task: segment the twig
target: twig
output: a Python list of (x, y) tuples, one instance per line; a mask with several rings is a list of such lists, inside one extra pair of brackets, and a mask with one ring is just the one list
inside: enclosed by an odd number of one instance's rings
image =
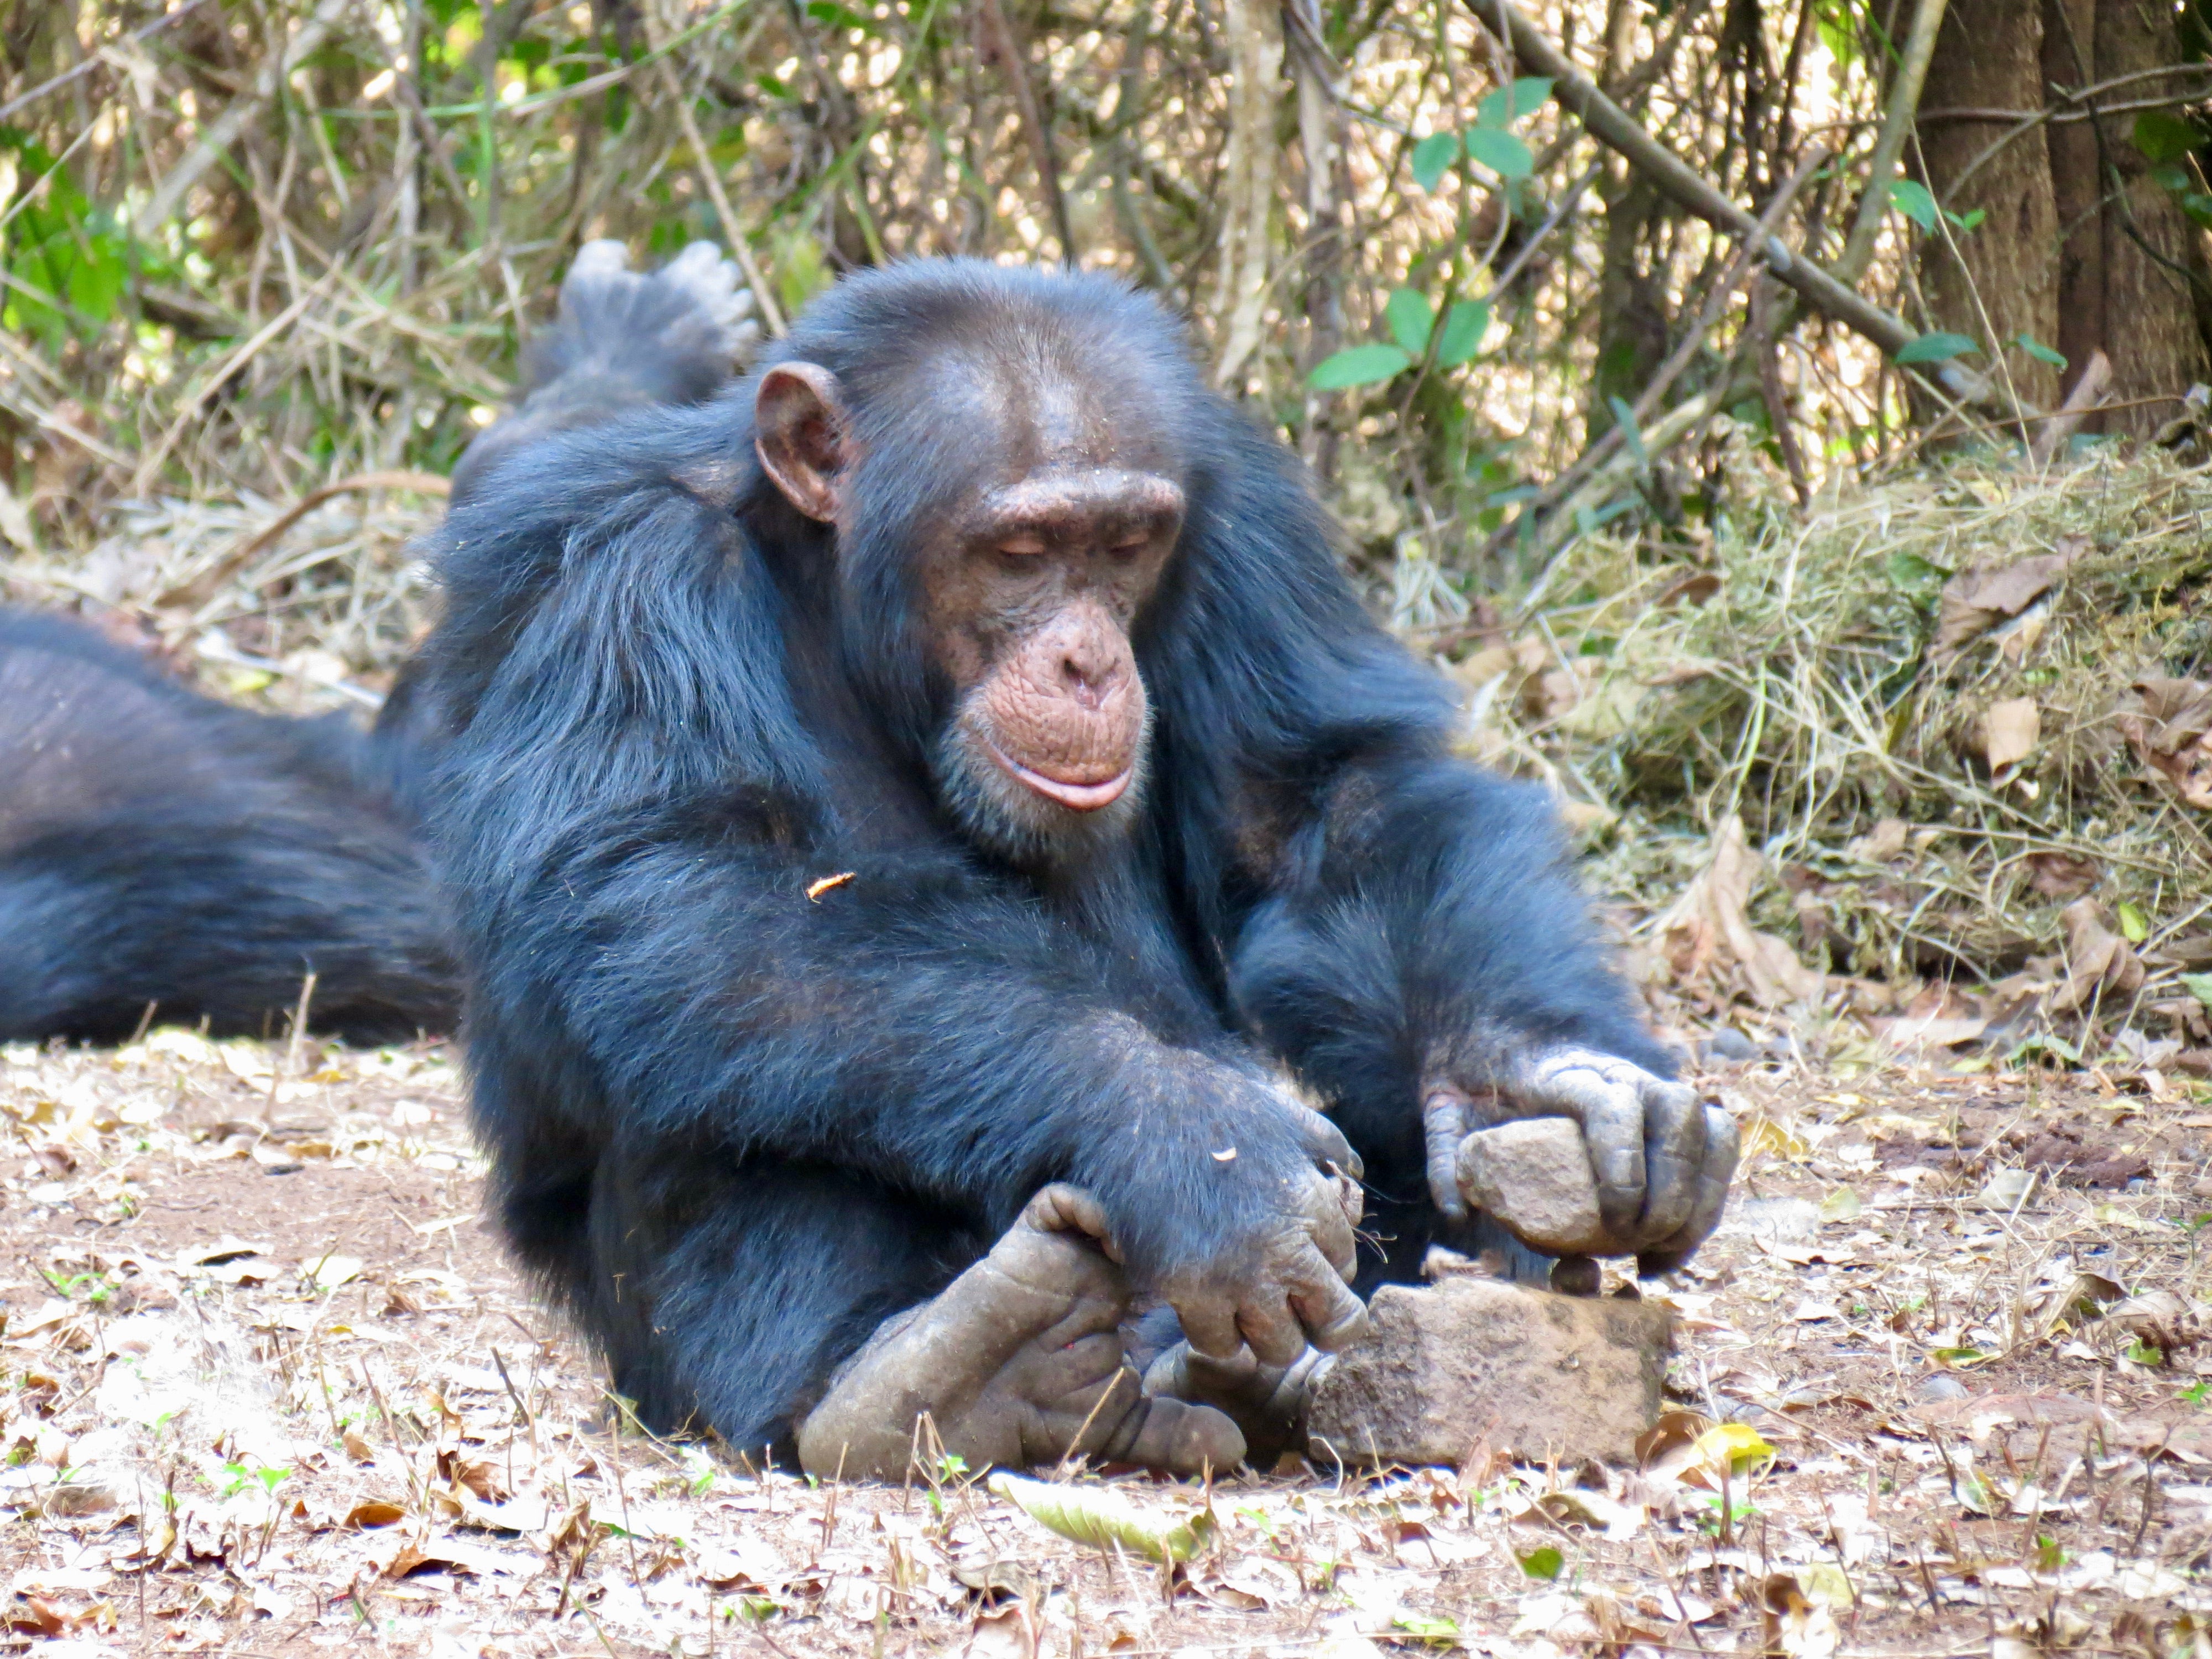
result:
[[(1642, 435), (1647, 456), (1671, 447), (1711, 416), (1735, 399), (1740, 390), (1733, 380), (1686, 399)], [(1571, 536), (1558, 548), (1516, 608), (1513, 623), (1516, 626), (1534, 611), (1572, 545)], [(1559, 508), (1553, 522), (1577, 523), (1572, 509), (1584, 504), (1592, 493), (1607, 489), (1620, 458), (1616, 455), (1614, 465), (1608, 465)]]
[[(2212, 64), (2172, 64), (2137, 71), (2074, 89), (2056, 88), (2060, 101), (2039, 112), (2007, 112), (2002, 118), (2017, 118), (2019, 125), (1993, 141), (1974, 157), (1952, 182), (1945, 193), (1946, 201), (1955, 199), (1959, 191), (1992, 158), (2026, 133), (2044, 124), (2091, 119), (2124, 109), (2166, 106), (2167, 100), (2100, 106), (2094, 101), (2100, 94), (2137, 82), (2177, 74), (2212, 74)], [(1933, 112), (1918, 118), (1924, 121), (1946, 112)]]
[[(1554, 95), (1563, 106), (1579, 116), (1592, 136), (1620, 154), (1678, 205), (1720, 230), (1758, 243), (1759, 231), (1756, 219), (1663, 145), (1595, 86), (1563, 51), (1508, 0), (1464, 0), (1477, 17), (1507, 40), (1522, 64), (1554, 81)], [(1903, 319), (1864, 298), (1809, 259), (1795, 255), (1771, 236), (1760, 246), (1773, 273), (1814, 308), (1842, 322), (1892, 356), (1919, 336)], [(1979, 403), (1987, 394), (1978, 380), (1954, 364), (1938, 368), (1936, 376), (1963, 398)]]
[(2112, 378), (2112, 363), (2102, 348), (2094, 351), (2058, 410), (2047, 418), (2030, 444), (2030, 457), (2038, 467), (2045, 466), (2098, 407)]
[(307, 515), (340, 494), (401, 489), (442, 497), (450, 495), (450, 481), (438, 475), (404, 470), (359, 474), (337, 480), (310, 491), (261, 530), (239, 543), (200, 574), (156, 596), (155, 606), (204, 604), (226, 580), (281, 538)]
[(138, 465), (131, 482), (131, 494), (142, 495), (156, 476), (184, 431), (197, 417), (208, 399), (335, 284), (340, 267), (333, 266), (206, 375), (198, 388), (184, 403), (169, 427)]
[[(0, 105), (0, 120), (3, 120), (24, 107), (70, 84), (107, 60), (99, 54), (88, 54), (72, 68)], [(206, 0), (186, 0), (184, 3), (123, 36), (123, 40), (140, 42), (195, 11)]]
[[(1828, 159), (1826, 147), (1816, 143), (1766, 205), (1755, 231), (1710, 293), (1697, 320), (1640, 394), (1632, 411), (1632, 422), (1639, 431), (1688, 365), (1718, 319), (1722, 307), (1752, 269), (1765, 242), (1771, 240), (1788, 207), (1805, 183)], [(1541, 514), (1551, 511), (1549, 502), (1569, 501), (1552, 516), (1551, 526), (1571, 521), (1571, 509), (1590, 506), (1581, 482), (1601, 467), (1607, 469), (1595, 483), (1601, 483), (1612, 474), (1611, 464), (1626, 441), (1626, 428), (1617, 422), (1527, 509)], [(1667, 423), (1642, 436), (1646, 456), (1668, 447), (1690, 429)], [(1526, 615), (1544, 590), (1550, 567), (1520, 606), (1519, 615)], [(1512, 531), (1502, 529), (1493, 547), (1501, 547)]]
[(1214, 307), (1220, 339), (1212, 377), (1218, 386), (1232, 386), (1261, 345), (1273, 250), (1268, 228), (1274, 190), (1276, 158), (1274, 85), (1279, 79), (1283, 48), (1278, 9), (1267, 0), (1224, 0), (1222, 27), (1230, 57), (1228, 131), (1219, 194), (1222, 199)]
[(1071, 266), (1077, 263), (1078, 252), (1062, 189), (1055, 150), (1025, 58), (1018, 45), (1000, 0), (979, 0), (979, 14), (990, 39), (992, 53), (999, 58), (1017, 104), (1060, 248), (1061, 264)]
[(1843, 255), (1833, 266), (1833, 275), (1843, 283), (1856, 285), (1870, 265), (1877, 237), (1889, 206), (1889, 188), (1909, 135), (1946, 9), (1946, 0), (1919, 0), (1895, 76), (1891, 96), (1870, 161), (1869, 176)]
[[(732, 255), (744, 275), (763, 323), (771, 335), (781, 336), (786, 330), (786, 319), (757, 261), (713, 163), (691, 106), (669, 58), (659, 59), (659, 69), (680, 127), (692, 151), (696, 172), (717, 214)], [(652, 32), (650, 9), (641, 14), (646, 18), (650, 46)]]
[(1802, 455), (1790, 422), (1774, 348), (1773, 326), (1776, 307), (1771, 283), (1762, 279), (1753, 287), (1749, 343), (1754, 357), (1762, 399), (1801, 509), (1810, 507), (1811, 489)]
[(1593, 162), (1562, 194), (1539, 226), (1528, 237), (1492, 282), (1488, 296), (1492, 299), (1516, 278), (1529, 262), (1537, 249), (1564, 221), (1584, 191), (1599, 177), (1602, 170), (1601, 163)]
[(353, 0), (322, 0), (312, 15), (303, 22), (281, 52), (270, 54), (249, 89), (240, 94), (206, 127), (191, 151), (161, 179), (133, 222), (136, 235), (147, 240), (169, 218), (188, 191), (222, 156), (276, 92), (286, 77), (319, 48), (333, 30)]

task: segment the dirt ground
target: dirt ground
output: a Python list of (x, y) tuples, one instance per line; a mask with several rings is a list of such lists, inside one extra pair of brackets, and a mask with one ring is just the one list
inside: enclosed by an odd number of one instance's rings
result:
[(510, 1271), (478, 1215), (480, 1181), (450, 1053), (222, 1042), (165, 1030), (120, 1051), (0, 1052), (0, 1105), (15, 1133), (0, 1165), (5, 1640), (43, 1654), (362, 1651), (426, 1656), (974, 1654), (980, 1659), (1278, 1653), (1369, 1659), (1383, 1650), (1513, 1653), (2030, 1656), (2050, 1649), (2178, 1659), (2212, 1644), (2212, 1363), (2199, 1229), (2212, 1218), (2212, 1104), (2160, 1076), (1966, 1074), (1899, 1062), (1841, 1081), (1774, 1060), (1723, 1066), (1702, 1080), (1741, 1117), (1751, 1152), (1725, 1229), (1669, 1295), (1680, 1316), (1669, 1408), (1639, 1470), (1559, 1462), (1363, 1474), (1332, 1468), (1180, 1486), (1109, 1472), (1106, 1483), (1164, 1522), (1211, 1510), (1204, 1547), (1175, 1571), (1065, 1540), (964, 1472), (932, 1468), (902, 1488), (830, 1487), (624, 1429), (590, 1360)]

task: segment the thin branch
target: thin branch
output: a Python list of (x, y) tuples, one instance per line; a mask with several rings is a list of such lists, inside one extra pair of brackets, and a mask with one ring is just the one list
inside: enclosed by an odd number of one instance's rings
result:
[(136, 235), (149, 240), (166, 222), (194, 185), (221, 159), (282, 85), (284, 78), (316, 51), (334, 29), (353, 0), (322, 0), (313, 15), (303, 22), (283, 51), (270, 54), (250, 88), (234, 98), (217, 118), (203, 128), (198, 142), (182, 161), (162, 179), (133, 222)]
[[(1768, 203), (1757, 228), (1759, 234), (1747, 241), (1709, 294), (1696, 320), (1640, 394), (1626, 423), (1616, 422), (1525, 510), (1541, 514), (1550, 512), (1550, 502), (1567, 501), (1550, 519), (1547, 533), (1577, 517), (1569, 509), (1590, 506), (1583, 481), (1597, 473), (1599, 483), (1610, 475), (1613, 459), (1625, 445), (1627, 429), (1642, 430), (1676, 380), (1685, 371), (1718, 320), (1723, 306), (1758, 262), (1763, 244), (1772, 237), (1789, 205), (1814, 173), (1829, 159), (1825, 147), (1816, 144)], [(1646, 455), (1656, 453), (1654, 437), (1647, 433), (1641, 439)], [(1499, 531), (1497, 546), (1502, 546), (1513, 532), (1511, 527)], [(1672, 431), (1671, 416), (1654, 430)]]
[(2194, 97), (2131, 102), (2100, 107), (2096, 101), (2103, 93), (2148, 79), (2177, 74), (2212, 74), (2212, 64), (2200, 65), (2168, 65), (2119, 76), (2072, 90), (2057, 88), (2059, 101), (2041, 111), (2018, 112), (2017, 125), (1978, 152), (1946, 190), (1945, 201), (1954, 200), (1966, 184), (1997, 154), (2038, 126), (2065, 121), (2094, 120), (2109, 114), (2146, 108), (2168, 107), (2195, 101), (2205, 94), (2202, 91)]
[(1024, 53), (1019, 48), (1000, 0), (979, 0), (979, 14), (989, 35), (993, 54), (998, 58), (1015, 98), (1060, 249), (1062, 264), (1072, 266), (1077, 263), (1078, 252), (1062, 189), (1056, 154)]
[[(72, 68), (0, 105), (0, 120), (4, 120), (19, 111), (70, 84), (107, 60), (97, 54), (87, 56)], [(195, 11), (206, 0), (186, 0), (185, 3), (122, 37), (128, 41), (142, 41)]]
[(2191, 92), (2098, 106), (2096, 109), (2056, 106), (2041, 112), (1976, 106), (1946, 107), (1922, 112), (1916, 119), (1923, 126), (1933, 124), (1995, 124), (2016, 121), (2064, 125), (2118, 114), (2184, 107), (2205, 102), (2212, 94), (2212, 89), (2199, 88)]
[[(659, 60), (660, 75), (684, 137), (691, 149), (696, 173), (716, 211), (732, 255), (745, 276), (763, 323), (771, 336), (781, 336), (787, 325), (782, 311), (751, 252), (750, 244), (716, 172), (689, 98), (669, 58)], [(652, 27), (648, 11), (647, 27)]]
[(1946, 0), (1919, 0), (1895, 76), (1887, 107), (1870, 160), (1869, 175), (1844, 252), (1833, 269), (1837, 280), (1854, 287), (1864, 276), (1871, 262), (1878, 234), (1889, 208), (1889, 191), (1911, 130), (1946, 9)]
[[(1471, 11), (1507, 40), (1522, 64), (1554, 81), (1557, 100), (1580, 118), (1593, 137), (1620, 154), (1670, 200), (1722, 231), (1747, 240), (1758, 236), (1758, 221), (1661, 143), (1601, 91), (1558, 46), (1508, 0), (1465, 0)], [(1891, 356), (1919, 337), (1902, 319), (1863, 297), (1808, 258), (1796, 256), (1771, 237), (1762, 248), (1773, 274), (1814, 308), (1845, 324)], [(1960, 394), (1978, 401), (1984, 394), (1978, 379), (1955, 364), (1944, 364), (1938, 377)]]

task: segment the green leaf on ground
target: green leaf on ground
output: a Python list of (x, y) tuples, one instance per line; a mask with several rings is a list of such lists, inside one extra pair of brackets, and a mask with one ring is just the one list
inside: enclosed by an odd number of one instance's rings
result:
[(1180, 1517), (1135, 1503), (1115, 1489), (1050, 1484), (1001, 1473), (990, 1476), (988, 1486), (1049, 1530), (1073, 1541), (1110, 1551), (1115, 1547), (1156, 1562), (1188, 1560), (1211, 1540), (1216, 1526), (1211, 1507)]
[(1549, 1581), (1557, 1579), (1564, 1566), (1564, 1554), (1555, 1547), (1547, 1545), (1538, 1547), (1517, 1558), (1522, 1571), (1529, 1577)]
[(1932, 562), (1917, 553), (1901, 550), (1891, 554), (1886, 562), (1885, 569), (1894, 586), (1911, 591), (1933, 589), (1949, 579), (1954, 572)]

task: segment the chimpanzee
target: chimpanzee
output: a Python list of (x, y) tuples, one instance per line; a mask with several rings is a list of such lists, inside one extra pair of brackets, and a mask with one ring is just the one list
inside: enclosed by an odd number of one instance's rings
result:
[[(370, 1042), (453, 1029), (459, 986), (447, 927), (407, 808), (422, 740), (435, 728), (421, 699), (395, 696), (373, 738), (343, 719), (286, 720), (228, 707), (190, 691), (138, 653), (61, 617), (0, 611), (0, 1041), (62, 1036), (111, 1042), (130, 1033), (153, 1009), (167, 1018), (248, 1034), (278, 1026), (314, 973), (309, 1016), (316, 1028)], [(563, 287), (561, 319), (533, 356), (522, 404), (472, 445), (453, 479), (462, 498), (499, 453), (641, 403), (698, 401), (723, 386), (754, 331), (731, 267), (698, 244), (651, 277), (625, 271), (620, 244), (595, 242), (581, 250)]]
[[(1714, 1225), (1735, 1156), (1733, 1127), (1678, 1084), (1602, 958), (1541, 795), (1452, 758), (1455, 714), (1442, 685), (1368, 618), (1332, 555), (1332, 531), (1287, 451), (1201, 384), (1178, 328), (1154, 301), (1104, 277), (924, 261), (851, 276), (815, 304), (744, 385), (707, 405), (638, 415), (507, 459), (434, 538), (447, 610), (419, 664), (447, 715), (431, 816), (466, 958), (474, 1109), (509, 1241), (609, 1357), (615, 1386), (656, 1429), (704, 1428), (821, 1471), (898, 1475), (923, 1411), (945, 1449), (976, 1463), (1084, 1453), (1185, 1469), (1231, 1462), (1244, 1443), (1210, 1407), (1139, 1397), (1119, 1324), (1135, 1297), (1170, 1304), (1194, 1350), (1278, 1368), (1357, 1335), (1365, 1312), (1346, 1283), (1407, 1277), (1463, 1206), (1448, 1167), (1431, 1192), (1427, 1128), (1560, 1115), (1582, 1123), (1617, 1253), (1672, 1266)], [(1382, 1248), (1354, 1261), (1363, 1164)]]

